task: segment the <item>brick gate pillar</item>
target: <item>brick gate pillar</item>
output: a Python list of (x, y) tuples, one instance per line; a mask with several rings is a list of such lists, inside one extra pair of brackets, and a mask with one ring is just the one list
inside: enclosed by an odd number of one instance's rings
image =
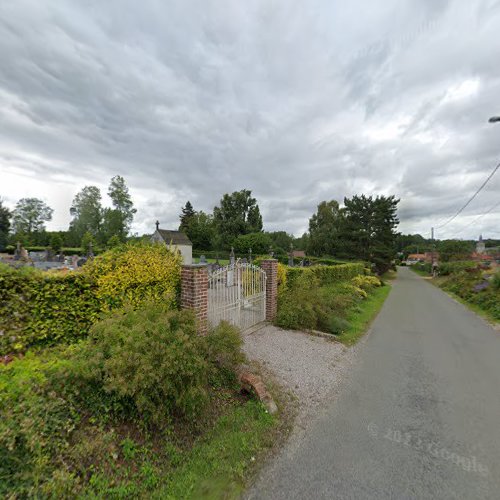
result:
[(181, 271), (181, 308), (192, 310), (195, 314), (197, 325), (197, 330), (200, 335), (205, 335), (208, 331), (208, 273), (206, 265), (202, 264), (195, 264), (191, 265), (183, 265)]
[(267, 259), (262, 261), (261, 262), (261, 267), (265, 272), (267, 277), (266, 282), (266, 321), (272, 321), (275, 319), (277, 311), (277, 285), (278, 281), (277, 276), (278, 261), (275, 259)]

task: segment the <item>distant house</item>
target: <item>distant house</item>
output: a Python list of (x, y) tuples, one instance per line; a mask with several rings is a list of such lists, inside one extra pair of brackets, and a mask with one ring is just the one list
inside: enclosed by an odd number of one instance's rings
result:
[(406, 262), (409, 265), (419, 262), (431, 263), (436, 262), (439, 260), (439, 253), (437, 252), (426, 252), (424, 253), (419, 253), (409, 254)]
[(292, 253), (293, 257), (296, 258), (305, 258), (306, 256), (305, 251), (301, 250), (293, 250)]
[(418, 262), (425, 262), (426, 260), (426, 254), (424, 253), (412, 253), (414, 254), (409, 254), (406, 261), (408, 265), (414, 264)]
[(156, 230), (150, 238), (151, 242), (159, 242), (171, 247), (182, 254), (184, 264), (188, 265), (192, 264), (192, 243), (189, 239), (186, 234), (180, 231), (159, 229), (159, 223), (157, 220), (156, 225)]

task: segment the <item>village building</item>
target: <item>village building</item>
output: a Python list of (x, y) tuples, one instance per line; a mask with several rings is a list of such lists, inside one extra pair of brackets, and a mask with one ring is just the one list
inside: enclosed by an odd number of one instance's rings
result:
[(174, 230), (167, 230), (158, 228), (160, 224), (158, 220), (156, 223), (156, 230), (150, 238), (151, 242), (162, 243), (172, 248), (172, 250), (177, 251), (182, 255), (184, 265), (191, 265), (193, 261), (192, 258), (192, 243), (186, 234), (180, 231)]

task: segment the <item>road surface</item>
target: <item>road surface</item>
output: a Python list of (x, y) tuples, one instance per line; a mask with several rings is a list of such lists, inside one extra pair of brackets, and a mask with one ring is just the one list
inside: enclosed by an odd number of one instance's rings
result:
[(368, 337), (359, 348), (358, 359), (337, 397), (328, 404), (298, 439), (293, 439), (264, 471), (247, 496), (253, 499), (400, 499), (419, 498), (500, 499), (500, 333), (440, 290), (405, 268), (400, 268), (394, 287)]

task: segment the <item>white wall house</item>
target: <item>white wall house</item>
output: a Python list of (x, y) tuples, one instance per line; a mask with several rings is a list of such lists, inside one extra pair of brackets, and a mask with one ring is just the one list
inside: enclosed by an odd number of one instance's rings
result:
[(192, 244), (187, 235), (182, 232), (173, 230), (165, 230), (159, 228), (159, 223), (157, 220), (156, 225), (156, 230), (151, 237), (151, 241), (165, 244), (180, 252), (183, 259), (183, 264), (189, 265), (192, 264)]

